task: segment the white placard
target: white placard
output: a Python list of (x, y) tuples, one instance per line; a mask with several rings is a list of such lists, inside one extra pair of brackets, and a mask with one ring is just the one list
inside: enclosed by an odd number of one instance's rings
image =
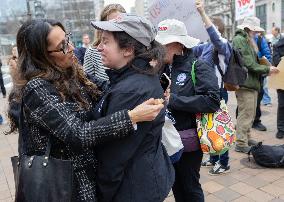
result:
[(235, 9), (236, 7), (235, 13), (235, 17), (236, 21), (243, 19), (246, 17), (253, 16), (255, 16), (255, 0), (235, 0)]
[(195, 0), (154, 0), (154, 1), (148, 10), (149, 12), (149, 20), (157, 27), (158, 23), (166, 19), (176, 19), (181, 21), (185, 23), (186, 27), (187, 27), (188, 35), (199, 39), (202, 41), (205, 41), (209, 39), (209, 37), (203, 23), (201, 18), (196, 8), (195, 4)]

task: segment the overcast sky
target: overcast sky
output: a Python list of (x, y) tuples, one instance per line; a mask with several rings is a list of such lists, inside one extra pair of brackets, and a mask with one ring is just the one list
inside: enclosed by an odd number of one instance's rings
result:
[(126, 10), (128, 12), (130, 12), (130, 8), (134, 6), (135, 4), (135, 0), (104, 0), (105, 4), (106, 5), (112, 3), (118, 3), (122, 5)]

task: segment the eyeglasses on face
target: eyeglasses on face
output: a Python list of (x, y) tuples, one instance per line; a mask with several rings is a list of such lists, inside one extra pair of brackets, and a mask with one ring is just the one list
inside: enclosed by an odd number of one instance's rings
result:
[(65, 35), (65, 38), (63, 42), (62, 40), (61, 47), (60, 49), (48, 51), (48, 53), (59, 52), (61, 52), (62, 50), (63, 54), (67, 54), (69, 50), (70, 38), (72, 34), (70, 33), (69, 33)]

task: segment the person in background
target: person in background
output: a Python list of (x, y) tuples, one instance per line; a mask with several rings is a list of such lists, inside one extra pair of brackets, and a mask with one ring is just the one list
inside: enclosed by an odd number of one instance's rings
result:
[[(277, 129), (276, 138), (281, 139), (283, 139), (284, 137), (284, 90), (282, 89), (278, 89), (277, 91), (278, 99), (277, 118)], [(282, 36), (277, 43), (273, 45), (273, 63), (275, 66), (279, 66), (278, 65), (281, 60), (281, 56), (282, 58), (284, 55), (284, 39)]]
[(257, 142), (253, 140), (252, 141), (250, 131), (255, 117), (257, 104), (257, 94), (260, 89), (260, 83), (259, 79), (262, 74), (277, 73), (278, 71), (274, 66), (262, 65), (258, 64), (257, 57), (258, 49), (254, 39), (256, 32), (261, 32), (265, 31), (260, 27), (260, 20), (255, 17), (246, 17), (241, 25), (239, 25), (232, 42), (234, 48), (240, 51), (243, 57), (244, 64), (248, 71), (248, 77), (244, 84), (235, 92), (236, 94), (238, 108), (238, 112), (236, 128), (237, 139), (236, 142), (235, 151), (244, 153), (248, 153), (250, 151), (251, 145), (253, 145)]
[(280, 28), (278, 27), (273, 27), (271, 32), (273, 36), (271, 40), (271, 43), (273, 47), (280, 39), (281, 37), (282, 39), (282, 36), (280, 32)]
[[(158, 32), (156, 40), (166, 47), (166, 53), (165, 62), (166, 64), (165, 71), (171, 79), (171, 90), (168, 109), (172, 114), (175, 121), (174, 125), (181, 137), (184, 147), (184, 151), (178, 162), (174, 163), (175, 173), (175, 182), (172, 189), (176, 202), (204, 201), (204, 196), (202, 188), (199, 181), (200, 177), (200, 170), (203, 154), (201, 149), (197, 132), (196, 117), (196, 113), (206, 113), (218, 111), (220, 104), (220, 89), (218, 85), (218, 80), (215, 74), (215, 69), (196, 57), (192, 49), (200, 42), (198, 40), (188, 36), (186, 27), (183, 22), (173, 19), (168, 19), (159, 23), (158, 28)], [(196, 76), (196, 84), (193, 83), (192, 75), (191, 71), (194, 71)]]
[[(3, 98), (7, 97), (6, 96), (6, 90), (4, 84), (2, 72), (2, 61), (0, 57), (0, 81), (1, 91), (3, 95)], [(0, 113), (0, 125), (2, 125), (4, 121), (3, 118), (3, 117)]]
[[(231, 56), (231, 47), (227, 39), (223, 38), (222, 36), (224, 33), (225, 26), (221, 18), (214, 17), (212, 22), (205, 12), (204, 5), (202, 0), (196, 0), (197, 9), (205, 25), (207, 31), (210, 38), (210, 42), (208, 43), (198, 45), (192, 48), (193, 52), (198, 58), (202, 59), (208, 63), (213, 69), (218, 79), (218, 86), (219, 84), (221, 98), (227, 103), (228, 99), (228, 94), (226, 90), (223, 86), (224, 86), (222, 79), (221, 72), (224, 76)], [(230, 171), (229, 160), (229, 151), (228, 151), (221, 155), (209, 156), (211, 157), (202, 162), (202, 167), (213, 167), (207, 172), (211, 175), (217, 175), (227, 173)]]
[(4, 98), (6, 98), (6, 89), (4, 83), (2, 71), (2, 62), (0, 58), (0, 86), (3, 97)]
[[(85, 55), (84, 62), (83, 66), (86, 73), (101, 79), (104, 80), (108, 80), (108, 77), (104, 70), (108, 69), (103, 65), (101, 60), (101, 56), (96, 47), (100, 44), (101, 40), (101, 32), (100, 30), (96, 30), (96, 40), (93, 44), (92, 47), (87, 50)], [(110, 4), (106, 6), (105, 6), (101, 13), (100, 17), (100, 21), (105, 21), (110, 20), (115, 18), (121, 13), (126, 13), (125, 9), (119, 4)]]
[(75, 49), (74, 52), (76, 56), (77, 57), (80, 64), (83, 65), (84, 63), (84, 58), (86, 50), (90, 48), (91, 47), (90, 43), (90, 39), (88, 34), (83, 34), (82, 37), (82, 46), (78, 48)]
[[(72, 194), (74, 202), (90, 201), (97, 202), (96, 189), (96, 178), (95, 174), (97, 165), (94, 147), (112, 140), (117, 139), (124, 138), (128, 136), (134, 136), (135, 126), (136, 122), (153, 121), (164, 107), (159, 100), (151, 99), (141, 104), (136, 107), (120, 110), (99, 119), (95, 119), (95, 110), (102, 94), (100, 87), (88, 80), (83, 70), (74, 57), (74, 48), (70, 41), (69, 35), (65, 33), (65, 29), (61, 23), (55, 20), (43, 19), (27, 20), (20, 28), (17, 34), (17, 45), (19, 54), (18, 65), (20, 77), (23, 82), (13, 87), (18, 89), (19, 93), (15, 95), (19, 101), (23, 104), (23, 127), (30, 132), (24, 133), (23, 132), (19, 142), (19, 146), (24, 154), (35, 155), (44, 155), (50, 138), (51, 146), (51, 156), (55, 158), (71, 160), (72, 162), (74, 173)], [(18, 117), (14, 117), (11, 121), (15, 121)]]
[[(260, 90), (258, 93), (257, 103), (255, 119), (254, 120), (252, 127), (253, 128), (260, 131), (266, 131), (267, 129), (262, 123), (260, 117), (261, 119), (261, 100), (265, 106), (271, 106), (271, 99), (268, 93), (267, 82), (267, 75), (264, 74), (259, 76), (260, 82)], [(256, 44), (258, 49), (258, 57), (260, 60), (263, 56), (264, 57), (271, 63), (272, 63), (272, 59), (270, 49), (266, 40), (262, 33), (257, 33), (254, 38)]]

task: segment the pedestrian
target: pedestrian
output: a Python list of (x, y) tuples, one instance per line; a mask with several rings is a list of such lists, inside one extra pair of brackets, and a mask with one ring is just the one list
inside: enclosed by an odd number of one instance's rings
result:
[[(96, 201), (96, 159), (94, 148), (97, 144), (101, 144), (116, 139), (124, 138), (127, 136), (134, 136), (134, 124), (141, 121), (152, 121), (164, 106), (157, 100), (149, 100), (133, 109), (129, 108), (120, 110), (108, 116), (95, 120), (94, 115), (96, 105), (101, 94), (99, 86), (98, 86), (87, 79), (83, 71), (74, 58), (74, 48), (70, 42), (69, 35), (65, 33), (63, 25), (59, 21), (44, 19), (38, 19), (25, 22), (20, 28), (17, 34), (17, 44), (19, 55), (18, 66), (21, 78), (25, 82), (15, 87), (19, 89), (18, 100), (22, 100), (23, 108), (23, 124), (24, 129), (28, 133), (22, 133), (23, 137), (20, 138), (19, 148), (23, 148), (23, 154), (34, 155), (44, 154), (50, 138), (51, 146), (51, 156), (58, 159), (72, 160), (73, 170), (73, 201)], [(53, 173), (55, 178), (57, 173)]]
[(17, 66), (18, 59), (18, 55), (17, 46), (15, 46), (17, 45), (13, 46), (12, 50), (12, 54), (11, 58), (9, 58), (8, 62), (10, 74), (11, 76), (13, 85), (14, 85), (18, 82), (19, 82)]
[(235, 151), (239, 152), (248, 153), (250, 149), (250, 145), (256, 144), (256, 141), (251, 139), (250, 128), (252, 127), (253, 121), (255, 117), (257, 104), (257, 94), (260, 89), (260, 83), (259, 79), (262, 74), (276, 73), (278, 70), (273, 66), (262, 65), (258, 64), (257, 57), (258, 49), (254, 39), (256, 32), (261, 32), (265, 31), (260, 27), (260, 20), (255, 17), (246, 17), (241, 25), (239, 25), (234, 37), (233, 38), (233, 47), (239, 50), (242, 54), (245, 67), (248, 69), (248, 77), (243, 85), (235, 92), (236, 94), (238, 109), (238, 114), (237, 118), (236, 131), (237, 137)]
[[(158, 28), (158, 32), (156, 40), (166, 47), (166, 53), (165, 62), (167, 65), (165, 70), (172, 81), (171, 90), (168, 108), (176, 122), (174, 125), (181, 137), (184, 147), (184, 151), (179, 161), (174, 163), (175, 173), (175, 181), (172, 189), (176, 202), (187, 202), (196, 201), (200, 202), (204, 201), (204, 195), (199, 181), (200, 177), (200, 170), (203, 154), (200, 145), (197, 133), (196, 118), (196, 113), (209, 113), (217, 111), (220, 105), (220, 92), (218, 84), (218, 80), (215, 74), (215, 70), (206, 63), (196, 57), (192, 49), (198, 44), (199, 40), (193, 38), (188, 36), (186, 28), (183, 22), (173, 19), (168, 19), (159, 23)], [(191, 72), (194, 65), (196, 77), (196, 85), (193, 84), (192, 76)]]
[(84, 58), (87, 48), (88, 50), (91, 46), (90, 43), (90, 39), (88, 33), (87, 35), (86, 33), (82, 35), (82, 46), (75, 49), (74, 52), (76, 56), (77, 57), (80, 64), (83, 65), (84, 63)]
[[(267, 75), (265, 74), (259, 76), (260, 84), (260, 89), (258, 93), (257, 102), (256, 113), (254, 121), (252, 127), (253, 128), (260, 131), (265, 131), (268, 129), (263, 124), (261, 121), (261, 101), (265, 101), (264, 105), (269, 106), (271, 106), (271, 98), (269, 97), (267, 85)], [(269, 63), (272, 63), (272, 59), (270, 49), (266, 40), (262, 33), (257, 33), (254, 37), (255, 43), (257, 44), (258, 52), (257, 54), (259, 59), (265, 57)]]
[[(160, 83), (158, 74), (161, 70), (163, 64), (164, 48), (160, 44), (155, 41), (155, 33), (153, 25), (143, 17), (126, 14), (119, 14), (117, 18), (109, 21), (103, 21), (91, 22), (96, 29), (102, 30), (101, 41), (97, 48), (102, 56), (102, 64), (110, 69), (105, 71), (108, 74), (110, 82), (110, 90), (103, 99), (101, 108), (99, 109), (100, 113), (103, 117), (125, 108), (131, 108), (151, 97), (158, 98), (163, 98), (164, 93)], [(174, 182), (174, 173), (171, 162), (167, 153), (161, 142), (162, 134), (162, 129), (165, 119), (165, 108), (155, 120), (145, 123), (137, 124), (137, 129), (134, 136), (111, 142), (98, 147), (96, 151), (98, 158), (97, 178), (99, 201), (104, 202), (163, 202), (168, 195)], [(156, 61), (154, 66), (149, 64), (152, 60)]]
[[(276, 138), (281, 139), (283, 139), (284, 137), (284, 90), (282, 89), (277, 89), (278, 100), (277, 117), (277, 129)], [(284, 39), (282, 36), (277, 43), (273, 45), (273, 63), (275, 66), (279, 66), (278, 65), (281, 60), (281, 56), (282, 58), (284, 55)]]
[(4, 83), (2, 71), (2, 61), (0, 57), (0, 86), (3, 97), (4, 98), (6, 98), (6, 89)]
[[(218, 79), (218, 85), (220, 89), (220, 94), (221, 98), (225, 100), (226, 104), (228, 101), (228, 93), (224, 87), (224, 83), (221, 76), (225, 74), (230, 60), (232, 48), (228, 40), (223, 37), (225, 26), (221, 18), (214, 17), (212, 22), (205, 12), (203, 1), (199, 0), (196, 0), (197, 9), (205, 25), (205, 27), (210, 38), (210, 42), (208, 43), (200, 44), (192, 48), (195, 55), (200, 59), (202, 59), (210, 65), (215, 73)], [(213, 167), (208, 171), (209, 175), (217, 175), (224, 174), (230, 172), (229, 159), (229, 151), (227, 151), (221, 155), (209, 155), (211, 156), (201, 163), (203, 167)]]
[[(92, 46), (86, 52), (84, 60), (84, 68), (85, 72), (91, 75), (101, 79), (104, 80), (110, 80), (105, 72), (107, 68), (103, 66), (101, 59), (101, 56), (96, 47), (100, 44), (101, 40), (101, 32), (100, 30), (96, 30), (96, 39)], [(121, 13), (126, 13), (125, 9), (119, 4), (110, 4), (106, 6), (105, 6), (100, 15), (100, 21), (105, 21), (110, 20), (115, 18)]]
[(282, 37), (282, 36), (280, 32), (280, 28), (278, 27), (273, 27), (271, 32), (273, 36), (272, 35), (271, 43), (273, 47)]

